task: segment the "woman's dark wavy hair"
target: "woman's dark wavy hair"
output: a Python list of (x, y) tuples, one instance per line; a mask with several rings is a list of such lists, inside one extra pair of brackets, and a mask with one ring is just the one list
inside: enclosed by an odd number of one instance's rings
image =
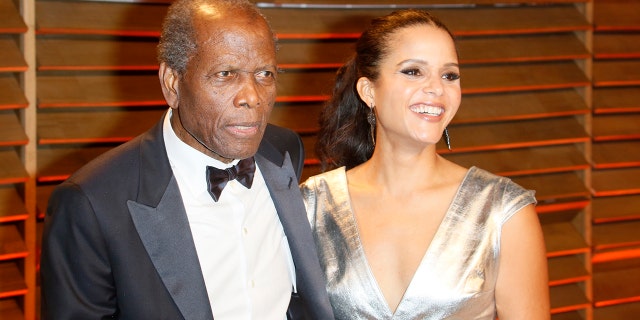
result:
[(373, 155), (374, 143), (371, 138), (371, 129), (367, 119), (367, 115), (370, 109), (365, 102), (360, 99), (356, 87), (357, 80), (363, 76), (374, 82), (378, 79), (380, 62), (389, 54), (391, 37), (399, 30), (407, 27), (424, 24), (433, 26), (446, 31), (454, 39), (453, 35), (447, 27), (437, 18), (426, 11), (417, 9), (405, 9), (395, 11), (385, 16), (373, 19), (370, 25), (362, 34), (356, 43), (356, 53), (337, 72), (331, 98), (325, 105), (319, 116), (319, 123), (320, 127), (316, 149), (323, 171), (343, 166), (350, 169), (366, 161)]
[(203, 5), (210, 5), (221, 10), (238, 10), (238, 12), (248, 13), (252, 18), (265, 20), (271, 31), (275, 43), (277, 44), (277, 39), (269, 23), (255, 5), (247, 0), (177, 0), (170, 6), (164, 19), (159, 43), (157, 47), (157, 58), (160, 63), (164, 62), (181, 76), (184, 75), (188, 62), (197, 53), (198, 45), (196, 38), (195, 29), (193, 25), (193, 19), (199, 7)]

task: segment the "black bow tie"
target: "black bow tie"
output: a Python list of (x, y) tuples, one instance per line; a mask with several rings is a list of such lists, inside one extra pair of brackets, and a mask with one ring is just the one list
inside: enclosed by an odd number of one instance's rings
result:
[(224, 169), (219, 169), (211, 166), (207, 166), (207, 180), (208, 190), (214, 201), (218, 201), (221, 193), (228, 181), (236, 179), (247, 188), (251, 188), (255, 170), (255, 165), (254, 158), (250, 157), (239, 162), (234, 166)]

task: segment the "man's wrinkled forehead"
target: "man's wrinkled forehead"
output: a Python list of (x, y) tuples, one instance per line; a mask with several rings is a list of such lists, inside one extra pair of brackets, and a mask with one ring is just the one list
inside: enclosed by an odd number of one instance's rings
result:
[(221, 6), (213, 4), (202, 4), (197, 7), (196, 16), (193, 22), (196, 29), (196, 36), (201, 44), (216, 43), (223, 42), (227, 36), (238, 30), (245, 34), (255, 34), (263, 32), (269, 32), (270, 36), (263, 38), (275, 43), (275, 39), (269, 26), (262, 16), (247, 8), (236, 6)]
[(225, 26), (231, 22), (241, 22), (248, 24), (256, 23), (256, 19), (264, 19), (257, 12), (246, 7), (215, 4), (207, 3), (201, 3), (203, 4), (198, 4), (194, 11), (194, 24), (199, 25), (210, 25), (213, 23), (217, 23), (219, 28), (224, 29)]

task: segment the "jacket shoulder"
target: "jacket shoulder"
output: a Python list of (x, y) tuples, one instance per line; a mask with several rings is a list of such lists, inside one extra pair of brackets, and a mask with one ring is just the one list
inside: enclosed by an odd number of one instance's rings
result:
[(262, 144), (270, 145), (278, 151), (281, 156), (288, 152), (291, 158), (292, 163), (299, 178), (304, 164), (304, 159), (305, 155), (304, 148), (300, 135), (290, 129), (278, 126), (272, 124), (268, 124), (264, 135)]

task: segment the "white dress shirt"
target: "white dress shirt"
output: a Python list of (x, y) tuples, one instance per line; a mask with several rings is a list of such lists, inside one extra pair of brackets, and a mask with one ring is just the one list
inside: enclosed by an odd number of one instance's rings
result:
[(223, 190), (218, 202), (214, 202), (207, 190), (206, 165), (224, 169), (240, 161), (235, 159), (232, 164), (224, 164), (190, 147), (177, 137), (170, 124), (171, 108), (164, 119), (163, 133), (168, 157), (183, 200), (215, 320), (286, 319), (286, 312), (291, 296), (292, 289), (295, 290), (295, 269), (286, 237), (263, 177), (257, 165), (251, 190), (246, 188), (236, 180), (230, 181)]

